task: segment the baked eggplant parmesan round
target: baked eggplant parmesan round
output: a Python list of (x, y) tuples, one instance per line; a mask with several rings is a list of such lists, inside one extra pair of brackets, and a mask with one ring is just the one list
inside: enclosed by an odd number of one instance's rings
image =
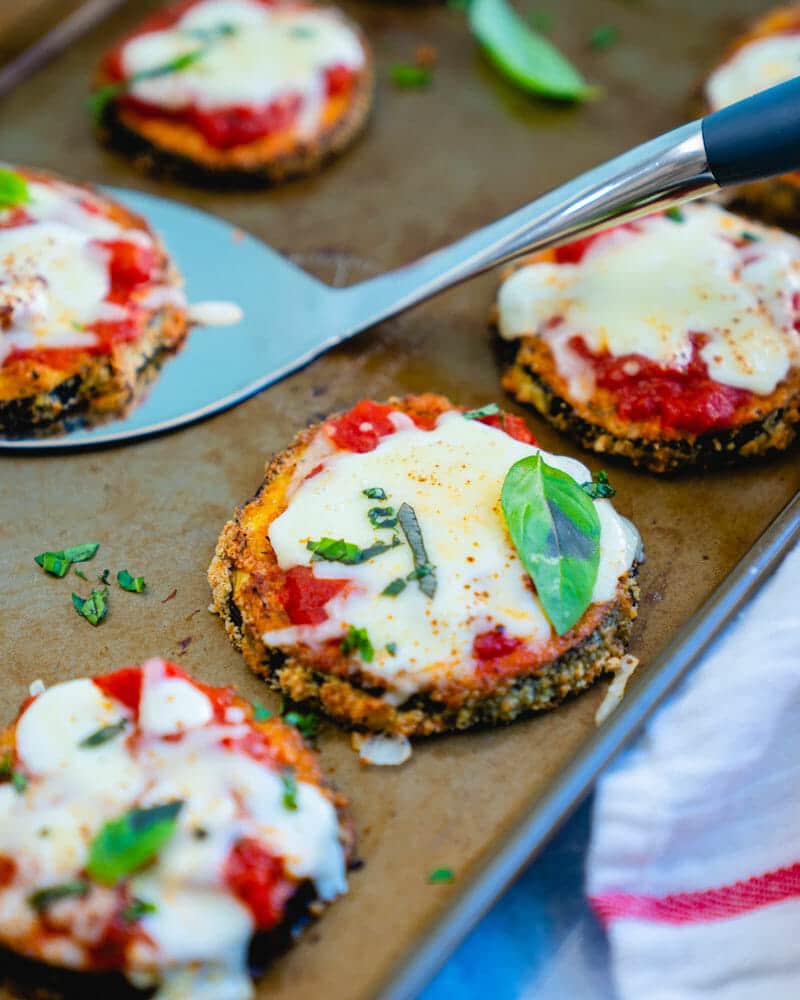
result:
[(253, 995), (247, 955), (259, 961), (289, 943), (295, 923), (346, 890), (346, 867), (354, 839), (342, 798), (324, 784), (318, 762), (296, 730), (238, 697), (232, 689), (204, 686), (167, 661), (152, 658), (142, 666), (57, 684), (47, 689), (37, 681), (14, 723), (0, 737), (0, 942), (13, 952), (54, 966), (91, 973), (118, 971), (140, 988), (162, 987), (159, 996), (245, 1000)]
[(320, 6), (301, 0), (191, 0), (173, 5), (151, 17), (104, 58), (95, 79), (92, 100), (100, 138), (133, 158), (144, 169), (192, 182), (221, 187), (261, 186), (312, 172), (350, 145), (366, 124), (372, 104), (373, 78), (371, 55), (364, 34), (335, 7)]
[[(776, 9), (757, 20), (748, 31), (733, 43), (718, 66), (706, 77), (702, 89), (704, 111), (715, 111), (797, 76), (800, 68), (800, 3)], [(755, 212), (768, 221), (796, 226), (800, 223), (800, 173), (796, 172), (767, 180), (745, 185), (735, 190), (734, 197), (743, 207)]]
[(620, 456), (657, 473), (751, 458), (785, 448), (796, 438), (800, 406), (800, 240), (784, 233), (746, 220), (711, 203), (698, 203), (633, 222), (526, 259), (507, 274), (499, 290), (493, 317), (508, 366), (502, 384), (518, 401), (533, 405), (549, 422), (595, 452)]
[(95, 422), (122, 414), (139, 399), (165, 358), (175, 352), (185, 339), (190, 323), (180, 277), (161, 243), (144, 219), (95, 190), (35, 170), (0, 168), (0, 434), (11, 437), (61, 432), (73, 421)]
[(249, 666), (292, 700), (319, 709), (344, 726), (413, 738), (483, 724), (503, 724), (531, 711), (549, 709), (617, 667), (624, 654), (637, 607), (636, 565), (639, 540), (633, 525), (615, 511), (586, 468), (574, 459), (542, 453), (523, 421), (492, 406), (465, 413), (441, 396), (423, 394), (381, 403), (366, 401), (305, 431), (271, 461), (258, 494), (224, 527), (209, 573), (214, 607)]

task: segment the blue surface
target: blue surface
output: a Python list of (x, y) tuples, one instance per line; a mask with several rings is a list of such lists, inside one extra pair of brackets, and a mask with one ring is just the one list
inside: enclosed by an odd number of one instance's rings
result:
[(607, 947), (603, 933), (585, 902), (583, 889), (586, 851), (589, 836), (590, 803), (585, 803), (533, 864), (521, 876), (467, 938), (424, 991), (418, 1000), (468, 1000), (472, 998), (551, 1000), (612, 1000)]

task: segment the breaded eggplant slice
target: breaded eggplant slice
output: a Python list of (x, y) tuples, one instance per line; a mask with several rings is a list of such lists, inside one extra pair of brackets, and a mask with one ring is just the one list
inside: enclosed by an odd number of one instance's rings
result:
[[(346, 888), (346, 869), (353, 852), (354, 836), (345, 799), (325, 783), (318, 761), (297, 730), (237, 696), (233, 689), (206, 686), (165, 660), (155, 659), (108, 674), (66, 681), (47, 689), (37, 681), (14, 723), (0, 735), (3, 764), (0, 793), (0, 945), (21, 957), (73, 972), (70, 983), (81, 996), (103, 995), (102, 984), (112, 988), (108, 973), (117, 972), (142, 989), (160, 985), (169, 996), (253, 996), (247, 961), (262, 968), (269, 956), (287, 947), (300, 918), (317, 914)], [(34, 965), (6, 971), (34, 980)]]
[[(749, 29), (732, 43), (716, 68), (707, 75), (701, 87), (702, 114), (717, 110), (796, 76), (800, 53), (800, 4), (792, 4), (770, 11), (755, 21)], [(800, 171), (745, 185), (726, 193), (726, 200), (739, 210), (756, 215), (765, 221), (794, 229), (800, 226)]]
[(21, 180), (21, 201), (0, 210), (0, 435), (15, 437), (60, 433), (73, 423), (94, 423), (122, 415), (139, 400), (163, 361), (181, 347), (190, 326), (180, 275), (146, 220), (94, 189), (36, 170), (17, 168), (9, 172)]
[(783, 232), (742, 218), (711, 203), (697, 203), (663, 215), (653, 216), (526, 259), (505, 274), (492, 315), (505, 368), (502, 385), (520, 402), (533, 406), (546, 420), (591, 451), (624, 458), (657, 474), (747, 460), (788, 448), (797, 437), (800, 406), (800, 241)]
[[(616, 668), (627, 647), (637, 607), (636, 560), (640, 542), (634, 528), (603, 499), (594, 504), (603, 521), (601, 566), (590, 606), (569, 632), (557, 635), (514, 548), (500, 510), (500, 492), (506, 472), (515, 461), (539, 452), (533, 437), (521, 419), (496, 410), (467, 417), (444, 397), (428, 394), (376, 403), (367, 401), (302, 432), (288, 448), (271, 459), (259, 491), (223, 529), (209, 572), (214, 608), (249, 667), (293, 701), (316, 707), (345, 727), (414, 737), (509, 722), (530, 712), (552, 708)], [(547, 454), (545, 458), (581, 481), (592, 478), (587, 469), (573, 460)], [(333, 562), (330, 543), (352, 545)], [(422, 560), (416, 535), (421, 535), (427, 562)], [(418, 530), (408, 529), (410, 508)]]
[[(366, 126), (372, 108), (374, 85), (373, 61), (369, 45), (361, 30), (335, 7), (313, 5), (302, 0), (245, 0), (232, 5), (225, 0), (191, 0), (175, 5), (149, 19), (104, 58), (93, 80), (93, 99), (97, 104), (97, 135), (102, 142), (126, 154), (143, 171), (213, 188), (251, 188), (276, 184), (314, 172), (351, 145)], [(162, 67), (165, 47), (195, 61), (176, 72), (166, 72), (143, 79), (138, 75)]]

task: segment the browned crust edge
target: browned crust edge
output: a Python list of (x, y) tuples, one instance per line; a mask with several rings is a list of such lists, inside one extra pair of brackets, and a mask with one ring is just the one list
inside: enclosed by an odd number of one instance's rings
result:
[[(297, 702), (319, 710), (344, 727), (419, 737), (475, 727), (509, 723), (526, 714), (554, 708), (566, 698), (590, 687), (601, 675), (615, 671), (627, 649), (638, 606), (637, 566), (621, 578), (614, 601), (610, 602), (596, 627), (561, 655), (530, 673), (500, 678), (487, 687), (440, 690), (434, 686), (416, 693), (398, 707), (387, 702), (381, 680), (362, 671), (337, 676), (319, 669), (303, 651), (287, 651), (266, 645), (235, 600), (233, 577), (247, 542), (239, 525), (245, 503), (222, 530), (208, 574), (212, 592), (212, 610), (220, 616), (227, 635), (252, 671), (265, 679), (271, 687)], [(268, 463), (264, 479), (251, 503), (262, 497), (279, 476), (291, 470), (317, 429), (314, 425), (300, 433), (291, 444)], [(392, 405), (407, 406), (420, 397), (390, 398)]]

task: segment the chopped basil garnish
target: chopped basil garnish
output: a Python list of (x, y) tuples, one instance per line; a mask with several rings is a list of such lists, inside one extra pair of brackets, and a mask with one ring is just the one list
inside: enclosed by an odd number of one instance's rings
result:
[(429, 85), (432, 79), (432, 74), (429, 68), (412, 64), (400, 63), (396, 63), (390, 69), (390, 77), (393, 84), (398, 87), (403, 88), (420, 88)]
[(81, 545), (69, 547), (63, 550), (51, 552), (44, 552), (34, 557), (35, 562), (47, 572), (58, 577), (64, 577), (73, 563), (91, 560), (99, 548), (99, 543), (89, 543)]
[(294, 811), (298, 809), (297, 795), (298, 791), (298, 786), (294, 773), (290, 770), (285, 770), (281, 775), (281, 779), (283, 786), (282, 801), (283, 805), (287, 810)]
[(612, 24), (604, 24), (595, 28), (592, 32), (589, 38), (589, 43), (592, 48), (599, 50), (604, 50), (614, 45), (619, 40), (620, 34), (619, 29)]
[(506, 475), (501, 492), (501, 506), (515, 548), (532, 579), (545, 612), (559, 635), (563, 634), (575, 624), (589, 606), (598, 572), (600, 553), (600, 522), (593, 503), (578, 483), (564, 472), (548, 465), (538, 453), (515, 462)]
[(252, 717), (253, 721), (258, 721), (256, 722), (264, 721), (272, 717), (272, 712), (259, 701), (253, 701), (251, 703), (253, 711)]
[(426, 880), (428, 884), (444, 884), (454, 882), (455, 878), (453, 871), (449, 868), (444, 867), (438, 868), (429, 873)]
[(761, 241), (761, 237), (751, 232), (747, 231), (742, 231), (740, 238), (748, 242), (757, 242)]
[(137, 897), (133, 897), (130, 904), (123, 910), (120, 915), (122, 920), (128, 923), (133, 923), (140, 919), (141, 917), (151, 913), (157, 912), (157, 908), (155, 904)]
[(28, 784), (28, 780), (26, 776), (13, 768), (11, 754), (6, 754), (0, 763), (0, 782), (5, 781), (9, 781), (14, 789), (21, 795), (27, 788)]
[[(416, 573), (420, 588), (427, 597), (433, 598), (436, 588), (436, 578), (434, 569), (429, 562), (420, 527), (414, 509), (405, 501), (398, 510), (398, 520), (411, 549)], [(424, 573), (420, 573), (420, 567), (427, 567)]]
[(35, 892), (28, 896), (28, 902), (31, 907), (38, 912), (42, 912), (51, 905), (63, 899), (71, 897), (83, 897), (89, 892), (89, 886), (87, 882), (79, 880), (53, 885)]
[(282, 698), (281, 707), (281, 716), (284, 722), (298, 729), (304, 737), (310, 738), (314, 736), (318, 729), (320, 721), (318, 716), (313, 713), (301, 713), (293, 709), (288, 709), (288, 703), (285, 698)]
[(94, 732), (79, 742), (79, 746), (85, 748), (94, 748), (102, 745), (112, 740), (122, 733), (128, 724), (128, 720), (123, 718), (118, 722), (102, 728)]
[(195, 64), (206, 55), (207, 46), (187, 52), (163, 64), (135, 73), (123, 80), (107, 84), (94, 91), (88, 98), (88, 105), (95, 124), (100, 124), (110, 103), (126, 92), (131, 85), (142, 80), (160, 77), (179, 72)]
[(368, 517), (371, 524), (376, 528), (391, 528), (397, 525), (397, 518), (393, 507), (389, 506), (385, 507), (380, 507), (376, 506), (368, 510)]
[(666, 210), (664, 215), (672, 221), (678, 223), (683, 223), (685, 220), (685, 216), (679, 207), (673, 207)]
[(584, 100), (597, 96), (598, 89), (589, 85), (582, 76), (549, 41), (532, 29), (514, 10), (506, 0), (472, 0), (468, 8), (470, 28), (497, 69), (511, 81), (523, 89), (548, 98), (563, 100)]
[(105, 585), (109, 585), (109, 578), (110, 570), (105, 568), (99, 578), (99, 582)]
[(316, 34), (313, 29), (307, 26), (295, 26), (291, 28), (289, 33), (292, 38), (305, 39), (314, 38)]
[(467, 419), (479, 419), (490, 416), (498, 415), (502, 412), (499, 406), (495, 403), (490, 403), (484, 406), (464, 413), (463, 416)]
[(120, 587), (124, 590), (130, 592), (142, 593), (146, 587), (146, 583), (143, 576), (134, 577), (125, 569), (117, 573), (117, 581)]
[(185, 29), (181, 31), (191, 37), (204, 42), (211, 42), (223, 37), (230, 37), (237, 33), (237, 25), (224, 22), (223, 23), (205, 28), (201, 27)]
[(591, 499), (603, 499), (613, 497), (616, 493), (615, 488), (610, 484), (608, 475), (605, 470), (600, 470), (593, 474), (593, 481), (585, 482), (580, 486)]
[(387, 500), (387, 493), (381, 487), (371, 487), (365, 489), (362, 491), (363, 495), (370, 499), (381, 500)]
[(393, 642), (388, 642), (385, 647), (390, 656), (395, 656), (397, 651), (397, 643)]
[(184, 803), (180, 799), (148, 808), (130, 810), (114, 820), (105, 823), (91, 843), (86, 870), (90, 877), (105, 885), (113, 886), (155, 858), (158, 852), (172, 837), (177, 827), (177, 817)]
[(382, 595), (394, 597), (400, 594), (406, 587), (406, 581), (401, 578), (396, 578), (389, 583), (382, 591)]
[(374, 649), (368, 635), (366, 628), (358, 628), (351, 626), (341, 643), (340, 649), (343, 654), (347, 655), (357, 650), (365, 662), (372, 662), (374, 655)]
[(83, 580), (88, 582), (88, 578), (85, 573), (78, 569), (73, 570), (74, 575), (78, 577)]
[(93, 588), (90, 597), (85, 599), (72, 592), (72, 601), (76, 611), (94, 626), (103, 621), (107, 613), (108, 587), (100, 589)]
[(400, 540), (395, 536), (390, 544), (378, 541), (366, 549), (361, 549), (358, 545), (348, 542), (343, 539), (334, 539), (326, 537), (308, 542), (306, 548), (314, 553), (314, 561), (322, 560), (340, 562), (347, 565), (355, 565), (366, 561), (401, 544)]
[(29, 202), (30, 195), (26, 179), (20, 174), (7, 168), (0, 168), (0, 210), (10, 209)]

